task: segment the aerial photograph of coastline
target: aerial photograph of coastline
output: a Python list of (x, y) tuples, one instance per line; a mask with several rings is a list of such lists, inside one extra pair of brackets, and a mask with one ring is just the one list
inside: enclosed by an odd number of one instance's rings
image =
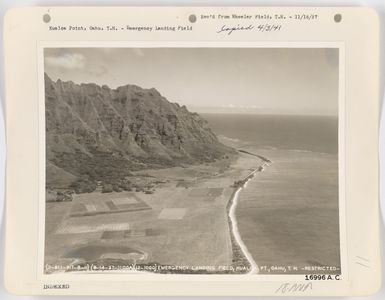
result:
[(45, 142), (45, 207), (44, 274), (74, 273), (197, 274), (271, 275), (276, 274), (341, 274), (340, 245), (338, 160), (338, 89), (339, 57), (338, 49), (330, 48), (107, 48), (99, 47), (71, 48), (44, 48)]

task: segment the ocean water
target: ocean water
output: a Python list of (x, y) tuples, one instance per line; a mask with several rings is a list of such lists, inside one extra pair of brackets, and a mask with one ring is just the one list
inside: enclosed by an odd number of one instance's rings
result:
[(272, 163), (256, 175), (239, 194), (239, 202), (236, 210), (239, 232), (245, 245), (263, 274), (285, 274), (289, 273), (304, 274), (333, 274), (340, 273), (339, 223), (338, 144), (338, 120), (334, 117), (300, 116), (239, 115), (206, 114), (202, 115), (209, 123), (214, 132), (222, 136), (222, 140), (230, 145), (268, 158)]
[(338, 153), (338, 118), (329, 116), (307, 116), (285, 115), (270, 115), (224, 114), (201, 114), (209, 123), (211, 128), (216, 134), (250, 143), (255, 146), (263, 148), (270, 148), (298, 150), (327, 153)]

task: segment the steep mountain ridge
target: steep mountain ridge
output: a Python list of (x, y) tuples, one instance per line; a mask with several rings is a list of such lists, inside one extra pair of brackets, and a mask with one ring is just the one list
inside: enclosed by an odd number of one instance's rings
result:
[[(189, 112), (186, 107), (175, 103), (171, 103), (155, 89), (143, 89), (134, 85), (127, 85), (112, 89), (105, 85), (101, 86), (92, 83), (86, 84), (76, 84), (70, 81), (66, 82), (59, 80), (53, 81), (45, 73), (46, 130), (46, 160), (55, 167), (56, 178), (59, 168), (78, 177), (85, 176), (90, 180), (106, 180), (106, 178), (121, 178), (128, 175), (130, 171), (154, 167), (161, 167), (208, 162), (221, 157), (231, 150), (220, 143), (209, 127), (207, 122), (196, 113)], [(49, 175), (47, 170), (47, 184), (49, 184)]]

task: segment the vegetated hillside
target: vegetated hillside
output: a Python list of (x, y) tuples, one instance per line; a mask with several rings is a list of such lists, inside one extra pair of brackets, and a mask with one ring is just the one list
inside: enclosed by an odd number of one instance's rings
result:
[(189, 112), (186, 107), (170, 102), (155, 89), (144, 89), (134, 85), (127, 85), (112, 89), (107, 86), (99, 86), (92, 83), (79, 85), (72, 82), (52, 81), (45, 73), (46, 136), (47, 184), (48, 188), (68, 187), (68, 182), (74, 179), (71, 184), (79, 192), (88, 192), (94, 190), (97, 181), (113, 184), (124, 179), (133, 170), (174, 166), (182, 164), (194, 164), (213, 161), (226, 155), (231, 149), (221, 144), (204, 119), (197, 114)]

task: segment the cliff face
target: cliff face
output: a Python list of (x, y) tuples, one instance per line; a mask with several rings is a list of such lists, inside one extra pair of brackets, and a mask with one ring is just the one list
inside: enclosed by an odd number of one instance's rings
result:
[(113, 90), (106, 86), (99, 86), (95, 84), (83, 84), (79, 85), (72, 82), (53, 81), (45, 74), (46, 134), (46, 152), (47, 162), (71, 174), (78, 176), (86, 174), (93, 180), (101, 180), (105, 176), (121, 177), (128, 174), (130, 170), (144, 169), (150, 167), (160, 167), (177, 165), (181, 163), (187, 163), (191, 164), (211, 161), (224, 155), (229, 149), (220, 143), (208, 126), (207, 122), (197, 114), (189, 112), (185, 107), (168, 101), (155, 89), (145, 89), (132, 85), (126, 85)]

